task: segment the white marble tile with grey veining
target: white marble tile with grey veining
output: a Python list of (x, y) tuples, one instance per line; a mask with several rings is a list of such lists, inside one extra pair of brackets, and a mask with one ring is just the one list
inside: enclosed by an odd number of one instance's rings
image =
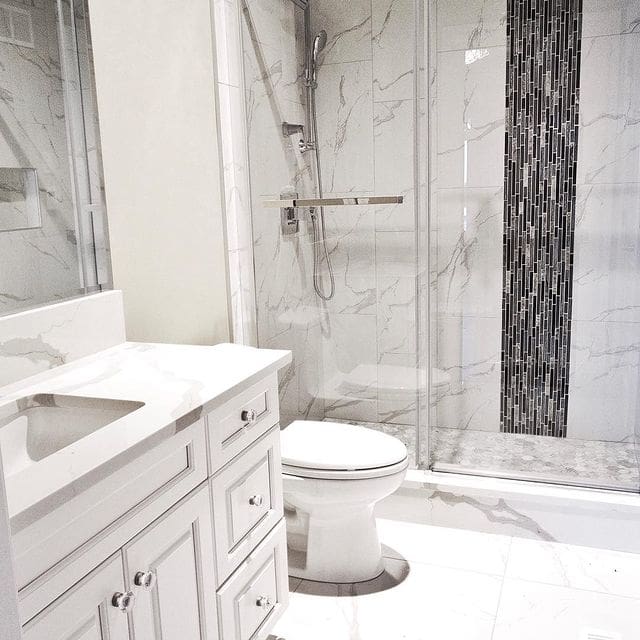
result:
[(640, 288), (637, 284), (640, 273), (640, 221), (637, 213), (640, 208), (640, 185), (630, 183), (578, 185), (574, 247), (572, 318), (579, 321), (626, 322), (640, 322)]
[(377, 195), (400, 195), (404, 197), (404, 203), (396, 205), (381, 205), (376, 208), (376, 229), (388, 231), (409, 231), (415, 229), (416, 223), (414, 216), (414, 156), (415, 152), (414, 135), (414, 100), (403, 100), (392, 102), (379, 102), (374, 104), (375, 191)]
[[(418, 398), (420, 391), (418, 387), (417, 355), (410, 353), (379, 353), (378, 360), (377, 377), (378, 413), (379, 427), (385, 432), (400, 438), (406, 445), (414, 467), (416, 448), (415, 433), (418, 423)], [(395, 429), (395, 425), (399, 425), (399, 429)]]
[(336, 314), (327, 316), (323, 329), (323, 395), (325, 402), (326, 417), (372, 422), (377, 421), (377, 384), (376, 317), (372, 316), (353, 314)]
[(65, 85), (62, 77), (55, 6), (47, 6), (28, 8), (33, 22), (34, 48), (5, 43), (0, 43), (0, 83), (3, 89), (0, 95), (0, 115), (6, 127), (5, 144), (0, 146), (0, 165), (7, 167), (30, 167), (36, 169), (38, 178), (41, 227), (28, 231), (11, 231), (0, 233), (0, 252), (3, 257), (3, 267), (0, 271), (0, 313), (71, 295), (80, 289), (79, 260), (75, 229), (75, 217), (68, 162), (70, 156), (67, 144), (67, 120), (79, 115), (74, 111), (65, 114), (64, 91), (69, 90), (69, 97), (80, 95), (68, 78)]
[(311, 28), (313, 37), (322, 30), (327, 31), (327, 42), (319, 57), (319, 64), (328, 64), (371, 60), (372, 55), (371, 44), (371, 0), (351, 0), (348, 4), (341, 0), (318, 0), (311, 7)]
[(122, 343), (125, 339), (124, 315), (121, 291), (112, 291), (74, 299), (6, 316), (0, 318), (0, 386), (16, 382), (22, 379), (74, 361), (86, 356)]
[(440, 427), (494, 431), (499, 431), (501, 319), (464, 316), (454, 317), (437, 317), (437, 353), (435, 366), (443, 375), (444, 382), (433, 389), (436, 405), (436, 424)]
[(640, 63), (640, 33), (582, 39), (580, 86), (580, 129), (578, 151), (578, 183), (608, 183), (637, 182), (640, 170), (640, 88), (635, 80), (637, 70)]
[(433, 0), (432, 4), (434, 12), (438, 51), (462, 50), (473, 51), (495, 46), (504, 46), (506, 42), (506, 0)]
[(582, 12), (582, 38), (597, 36), (633, 33), (638, 33), (640, 26), (640, 7), (637, 0), (584, 0)]
[(506, 568), (506, 576), (510, 578), (528, 580), (547, 584), (632, 598), (640, 599), (640, 556), (632, 553), (534, 540), (515, 538), (511, 546), (508, 564)]
[(415, 12), (414, 3), (410, 0), (373, 0), (372, 7), (373, 88), (375, 101), (385, 101), (406, 100), (414, 98)]
[(380, 274), (377, 280), (378, 299), (377, 310), (377, 337), (379, 353), (416, 353), (416, 277), (390, 276), (384, 276)]
[(637, 401), (638, 395), (637, 381), (640, 374), (640, 332), (638, 323), (608, 322), (591, 322), (573, 321), (572, 326), (569, 390), (570, 401), (567, 422), (567, 437), (591, 440), (600, 440), (616, 442), (632, 442), (635, 436), (635, 430), (639, 420), (640, 408)]
[(316, 95), (319, 135), (319, 148), (325, 193), (354, 192), (372, 192), (374, 187), (372, 78), (371, 61), (364, 62), (339, 63), (322, 66), (319, 71), (318, 78), (319, 88)]
[(436, 247), (437, 257), (437, 305), (439, 313), (449, 315), (471, 315), (497, 318), (501, 313), (502, 302), (503, 260), (502, 254), (503, 234), (503, 191), (501, 187), (491, 188), (444, 189), (437, 192), (437, 207), (432, 225), (437, 228), (438, 240)]
[(499, 187), (503, 184), (504, 172), (504, 157), (506, 49), (502, 46), (483, 50), (473, 57), (466, 51), (450, 51), (437, 54), (436, 101), (437, 152), (436, 169), (439, 188), (454, 187)]
[(635, 637), (640, 621), (640, 599), (633, 599), (507, 578), (504, 583), (493, 634), (493, 640), (536, 640), (542, 637), (552, 640), (562, 640), (572, 637), (588, 640), (630, 640)]

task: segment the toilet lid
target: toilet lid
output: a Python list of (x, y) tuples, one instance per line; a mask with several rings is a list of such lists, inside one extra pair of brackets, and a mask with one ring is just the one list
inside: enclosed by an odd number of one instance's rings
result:
[(406, 459), (407, 453), (405, 445), (395, 437), (369, 428), (344, 423), (305, 421), (294, 421), (281, 432), (281, 451), (283, 464), (287, 466), (342, 471), (372, 469), (394, 465)]

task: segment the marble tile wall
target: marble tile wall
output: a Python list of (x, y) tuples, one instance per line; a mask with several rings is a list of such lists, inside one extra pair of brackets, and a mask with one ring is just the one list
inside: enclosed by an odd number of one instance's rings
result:
[(415, 9), (413, 0), (354, 0), (348, 4), (338, 0), (316, 0), (312, 5), (311, 18), (312, 33), (325, 29), (329, 38), (321, 58), (317, 94), (321, 161), (326, 195), (404, 194), (405, 203), (395, 206), (336, 208), (326, 210), (331, 256), (337, 278), (336, 296), (323, 307), (323, 359), (327, 418), (412, 425), (417, 423), (416, 369), (417, 361), (416, 293), (418, 286), (414, 200), (414, 152), (416, 95), (414, 85)]
[[(505, 45), (505, 0), (475, 0), (471, 2), (431, 0), (430, 7), (431, 64), (429, 133), (432, 149), (431, 228), (433, 320), (435, 335), (432, 339), (434, 412), (431, 421), (435, 426), (497, 431), (499, 427), (502, 256)], [(637, 0), (584, 0), (580, 117), (568, 422), (567, 437), (630, 442), (640, 431), (640, 377), (638, 276), (640, 267), (639, 162), (638, 146), (640, 97), (634, 72), (638, 67), (640, 4)]]
[(430, 96), (429, 133), (431, 141), (431, 248), (432, 320), (435, 330), (431, 340), (432, 362), (433, 427), (495, 431), (499, 429), (503, 215), (506, 49), (506, 0), (431, 0), (429, 34), (432, 44), (430, 50)]
[[(324, 418), (323, 379), (320, 314), (312, 282), (313, 266), (311, 224), (303, 210), (299, 234), (285, 235), (281, 234), (279, 209), (263, 209), (262, 200), (279, 198), (282, 190), (294, 190), (301, 194), (313, 194), (309, 156), (302, 155), (297, 145), (299, 136), (283, 137), (282, 122), (305, 124), (305, 113), (301, 78), (304, 55), (304, 34), (303, 13), (289, 0), (249, 0), (241, 6), (240, 21), (243, 54), (245, 133), (248, 147), (248, 173), (250, 177), (251, 245), (254, 271), (256, 335), (258, 345), (267, 348), (285, 348), (293, 350), (293, 362), (280, 376), (280, 406), (283, 425), (297, 418)], [(240, 217), (239, 224), (246, 225), (246, 218)]]
[(636, 0), (584, 0), (578, 164), (577, 209), (575, 236), (573, 314), (567, 438), (573, 438), (631, 442), (640, 435), (640, 241), (640, 87), (637, 81), (637, 71), (640, 64), (640, 2)]
[(82, 285), (74, 201), (69, 165), (65, 108), (55, 2), (40, 0), (33, 2), (13, 2), (15, 6), (26, 6), (33, 17), (34, 48), (0, 42), (0, 123), (0, 165), (7, 167), (31, 167), (37, 170), (40, 194), (42, 226), (36, 229), (0, 232), (0, 315), (28, 306), (69, 296), (79, 291)]
[(126, 340), (125, 332), (122, 291), (109, 291), (0, 317), (0, 386), (7, 385), (122, 343)]
[(336, 277), (336, 294), (332, 300), (321, 304), (312, 287), (313, 266), (311, 224), (304, 210), (298, 235), (282, 236), (278, 211), (263, 209), (259, 203), (266, 198), (277, 198), (285, 187), (306, 195), (314, 192), (309, 154), (299, 153), (296, 136), (286, 140), (281, 134), (281, 122), (305, 123), (305, 99), (302, 78), (304, 54), (303, 13), (289, 0), (216, 0), (215, 12), (219, 94), (235, 340), (267, 347), (292, 348), (295, 360), (281, 378), (281, 408), (284, 422), (298, 417), (415, 423), (416, 419), (415, 230), (414, 211), (414, 91), (413, 58), (414, 4), (412, 0), (358, 0), (348, 4), (334, 0), (317, 0), (312, 6), (312, 31), (327, 30), (329, 39), (321, 56), (317, 97), (320, 151), (325, 195), (389, 193), (406, 195), (405, 205), (390, 207), (326, 208), (328, 245)]

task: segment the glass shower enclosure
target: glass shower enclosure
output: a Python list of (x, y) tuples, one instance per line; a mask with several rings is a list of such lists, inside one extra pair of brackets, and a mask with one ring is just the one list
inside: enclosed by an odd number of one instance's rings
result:
[(638, 68), (640, 0), (551, 2), (501, 0), (241, 0), (237, 6), (251, 209), (252, 310), (255, 314), (255, 341), (260, 347), (292, 349), (294, 360), (279, 382), (283, 425), (297, 419), (351, 421), (398, 436), (408, 445), (413, 467), (632, 491), (640, 490), (638, 457), (640, 342), (640, 191), (639, 168), (640, 98), (633, 71)]

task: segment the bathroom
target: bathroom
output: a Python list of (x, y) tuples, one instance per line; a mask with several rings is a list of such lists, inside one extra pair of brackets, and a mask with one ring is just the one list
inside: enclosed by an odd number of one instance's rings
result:
[(120, 640), (530, 639), (635, 640), (640, 621), (640, 92), (634, 73), (640, 63), (640, 0), (1, 0), (0, 7), (0, 619), (1, 640)]

